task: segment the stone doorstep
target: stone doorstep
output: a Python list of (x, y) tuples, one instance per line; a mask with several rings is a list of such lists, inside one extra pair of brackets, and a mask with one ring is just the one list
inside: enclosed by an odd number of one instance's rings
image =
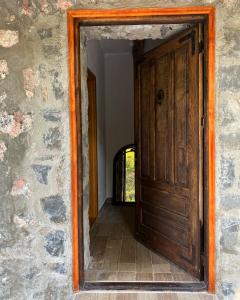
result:
[(107, 291), (103, 290), (94, 292), (92, 291), (88, 291), (80, 292), (72, 296), (72, 300), (114, 300), (119, 298), (119, 300), (162, 300), (176, 300), (218, 300), (217, 295), (209, 294), (205, 292), (197, 293), (199, 292), (180, 292), (182, 293), (174, 292), (161, 292), (147, 291), (149, 292), (144, 291), (138, 292), (140, 291)]

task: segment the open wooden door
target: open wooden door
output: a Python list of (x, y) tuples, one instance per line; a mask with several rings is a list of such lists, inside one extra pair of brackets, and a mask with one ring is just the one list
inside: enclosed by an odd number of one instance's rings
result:
[(97, 217), (98, 213), (98, 171), (97, 148), (97, 114), (96, 91), (96, 78), (94, 74), (88, 69), (88, 79), (87, 77), (88, 92), (89, 106), (88, 110), (89, 132), (89, 218), (90, 226), (92, 225)]
[(138, 240), (153, 250), (166, 257), (196, 277), (200, 279), (201, 269), (200, 257), (201, 251), (201, 236), (200, 232), (202, 219), (202, 185), (202, 135), (203, 129), (201, 125), (202, 113), (202, 93), (200, 89), (202, 78), (200, 74), (200, 45), (199, 41), (200, 33), (199, 26), (186, 30), (160, 46), (142, 55), (136, 63), (135, 98), (135, 136), (137, 148), (136, 176), (137, 228), (136, 236)]

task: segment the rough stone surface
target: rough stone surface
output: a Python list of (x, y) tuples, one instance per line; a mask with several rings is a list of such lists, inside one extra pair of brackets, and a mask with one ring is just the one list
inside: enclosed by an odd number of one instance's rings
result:
[(61, 10), (65, 10), (72, 6), (73, 6), (73, 2), (72, 1), (62, 0), (57, 0), (57, 7), (61, 9)]
[(2, 103), (7, 97), (7, 95), (5, 91), (3, 91), (0, 96), (0, 103)]
[(44, 137), (43, 137), (45, 145), (49, 148), (59, 148), (61, 144), (61, 136), (60, 131), (58, 127), (54, 127), (56, 128), (50, 128), (48, 132), (49, 133), (44, 134)]
[(32, 116), (28, 114), (26, 115), (25, 115), (21, 112), (16, 112), (12, 115), (13, 114), (9, 115), (5, 112), (2, 114), (0, 114), (0, 133), (4, 134), (8, 134), (10, 137), (14, 138), (18, 136), (22, 133), (26, 132), (30, 130), (32, 126)]
[[(62, 84), (59, 80), (59, 76), (58, 72), (55, 72), (54, 74), (54, 78), (52, 84), (53, 91), (56, 99), (62, 99), (64, 95), (64, 92)], [(54, 51), (55, 53), (55, 50)]]
[(41, 199), (42, 207), (43, 207), (43, 211), (49, 215), (50, 220), (57, 223), (61, 223), (65, 221), (66, 219), (66, 207), (62, 198), (60, 195), (53, 195), (55, 196), (51, 196)]
[[(239, 44), (240, 12), (240, 0), (150, 0), (146, 1), (136, 0), (26, 0), (16, 1), (2, 0), (0, 14), (0, 30), (18, 32), (18, 41), (5, 32), (0, 51), (0, 142), (5, 144), (7, 149), (1, 147), (0, 174), (0, 299), (27, 300), (70, 299), (72, 295), (71, 236), (70, 165), (69, 117), (68, 94), (67, 19), (66, 8), (119, 8), (142, 7), (165, 7), (211, 5), (216, 6), (217, 17), (216, 32), (216, 178), (217, 235), (216, 239), (217, 271), (217, 292), (220, 299), (233, 300), (240, 299), (239, 241), (240, 195), (240, 135), (240, 85), (238, 80), (240, 73), (240, 48)], [(87, 74), (85, 41), (91, 37), (141, 39), (167, 34), (157, 26), (134, 27), (121, 29), (104, 26), (96, 28), (86, 29), (81, 32), (82, 76), (82, 95), (83, 171), (85, 253), (86, 263), (89, 259), (88, 214), (88, 167), (87, 88), (85, 79)], [(66, 220), (60, 224), (50, 220), (50, 215), (42, 209), (40, 199), (60, 194), (66, 208)], [(52, 168), (47, 185), (40, 185), (33, 174), (32, 165), (49, 165), (50, 161)], [(55, 111), (60, 113), (46, 113), (46, 111)]]
[(223, 283), (221, 287), (222, 287), (222, 291), (224, 296), (228, 297), (234, 294), (233, 286), (232, 283)]
[(56, 122), (61, 121), (61, 115), (60, 111), (52, 109), (44, 111), (43, 117), (44, 115), (45, 120), (53, 122)]
[(234, 163), (232, 158), (226, 158), (222, 157), (221, 162), (221, 178), (222, 184), (224, 189), (229, 188), (233, 185), (235, 177)]
[(6, 77), (9, 73), (8, 65), (6, 60), (0, 60), (0, 79), (5, 79)]
[(240, 232), (240, 218), (231, 218), (230, 220), (228, 219), (223, 221), (222, 226), (221, 232), (222, 232), (220, 243), (224, 252), (234, 254), (240, 255), (240, 244), (239, 240)]
[(32, 165), (32, 169), (33, 169), (36, 175), (36, 177), (38, 181), (39, 182), (43, 184), (48, 184), (48, 174), (52, 167), (51, 166), (43, 165)]
[(19, 38), (18, 33), (17, 31), (7, 30), (0, 30), (0, 46), (7, 48), (9, 48), (13, 46), (18, 43)]
[(59, 256), (63, 254), (64, 252), (64, 232), (60, 230), (57, 230), (57, 231), (49, 233), (46, 237), (46, 243), (45, 247), (47, 252), (52, 256)]
[(52, 29), (50, 28), (41, 28), (43, 29), (39, 29), (38, 31), (39, 37), (40, 35), (41, 40), (48, 38), (51, 38), (52, 36)]
[(4, 142), (0, 142), (0, 160), (3, 161), (4, 159), (4, 153), (6, 152), (7, 148)]
[(26, 95), (28, 98), (32, 98), (33, 97), (35, 88), (38, 84), (38, 80), (36, 75), (31, 68), (27, 68), (22, 71), (23, 72), (23, 76), (24, 88)]
[(24, 195), (27, 196), (29, 192), (29, 187), (24, 178), (20, 178), (15, 181), (14, 182), (13, 186), (11, 190), (11, 195), (14, 196)]
[(240, 196), (236, 195), (238, 196), (233, 195), (235, 196), (230, 195), (226, 195), (226, 196), (221, 197), (221, 204), (224, 210), (225, 209), (227, 211), (235, 208), (236, 209), (240, 209)]
[(60, 274), (65, 274), (66, 273), (66, 269), (64, 264), (57, 263), (54, 268), (55, 272), (56, 272)]
[(235, 92), (239, 91), (240, 87), (240, 83), (238, 79), (240, 75), (240, 66), (238, 65), (232, 65), (234, 66), (230, 66), (220, 67), (219, 70), (220, 81), (221, 83), (220, 88), (225, 91), (230, 91)]
[(181, 24), (183, 25), (175, 24), (171, 24), (167, 25), (131, 25), (133, 26), (120, 25), (112, 27), (113, 26), (95, 26), (93, 31), (91, 27), (84, 27), (82, 30), (84, 34), (88, 40), (93, 39), (125, 39), (134, 40), (138, 36), (140, 37), (144, 35), (144, 38), (149, 39), (147, 38), (156, 39), (165, 39), (169, 37), (173, 32), (176, 33), (189, 27), (189, 24)]

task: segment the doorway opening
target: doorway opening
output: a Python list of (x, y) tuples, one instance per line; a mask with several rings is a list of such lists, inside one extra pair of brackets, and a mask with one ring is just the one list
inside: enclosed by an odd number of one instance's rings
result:
[(115, 204), (120, 204), (124, 205), (129, 204), (135, 204), (136, 200), (135, 197), (135, 156), (136, 158), (135, 148), (136, 148), (134, 144), (130, 144), (123, 147), (117, 152), (114, 158), (113, 163), (113, 180), (112, 203)]
[[(96, 184), (91, 175), (98, 172), (107, 179), (104, 187), (99, 181), (99, 198), (105, 189), (105, 194), (99, 204), (101, 211), (90, 232), (90, 251), (91, 261), (85, 269), (85, 282), (129, 281), (166, 282), (198, 282), (203, 278), (203, 266), (200, 260), (204, 253), (204, 240), (200, 233), (204, 225), (203, 214), (202, 184), (203, 164), (203, 138), (204, 128), (201, 120), (203, 113), (203, 75), (203, 50), (200, 46), (203, 33), (201, 26), (195, 24), (158, 25), (160, 31), (165, 30), (165, 34), (159, 40), (138, 40), (133, 43), (126, 40), (104, 40), (87, 42), (88, 66), (94, 68), (98, 74), (97, 65), (102, 63), (93, 61), (93, 57), (102, 57), (104, 68), (104, 91), (102, 100), (97, 88), (96, 119), (103, 119), (103, 128), (99, 124), (98, 131), (99, 143), (99, 148), (103, 143), (105, 152), (98, 153), (99, 160), (98, 167), (90, 172), (90, 187)], [(111, 199), (112, 204), (136, 204), (136, 209), (113, 207), (104, 199)], [(89, 127), (90, 155), (92, 147), (91, 143), (92, 137), (91, 127), (94, 120), (89, 119)], [(103, 83), (99, 73), (96, 78), (98, 88)], [(131, 160), (134, 148), (137, 152), (136, 160)], [(133, 147), (123, 146), (128, 142), (134, 143)], [(88, 89), (90, 97), (94, 92)], [(104, 110), (98, 110), (103, 104)], [(89, 111), (93, 110), (90, 102)], [(139, 28), (145, 29), (140, 24)]]
[[(135, 20), (137, 11), (105, 11), (100, 19), (98, 10), (95, 15), (84, 10), (78, 16), (81, 25), (110, 25), (162, 23), (168, 24), (181, 23), (190, 26), (147, 52), (144, 48), (144, 43), (135, 42), (134, 51), (134, 129), (136, 152), (136, 193), (135, 236), (140, 246), (129, 245), (121, 246), (120, 260), (117, 264), (118, 272), (121, 263), (125, 264), (132, 254), (131, 249), (139, 249), (140, 265), (153, 270), (153, 265), (144, 260), (148, 255), (145, 251), (150, 251), (151, 263), (158, 258), (162, 263), (157, 264), (173, 270), (176, 265), (185, 270), (192, 279), (177, 279), (176, 274), (171, 274), (168, 280), (165, 275), (158, 278), (153, 272), (134, 273), (134, 278), (129, 275), (128, 279), (107, 279), (99, 280), (86, 278), (87, 268), (84, 272), (83, 203), (77, 204), (80, 214), (74, 212), (73, 221), (80, 225), (77, 232), (74, 225), (73, 238), (77, 238), (79, 256), (77, 262), (80, 267), (80, 273), (74, 265), (72, 269), (80, 275), (80, 287), (87, 289), (111, 288), (120, 289), (185, 290), (197, 291), (204, 290), (214, 292), (214, 247), (212, 243), (214, 239), (214, 181), (214, 166), (209, 158), (214, 154), (213, 115), (214, 88), (213, 84), (214, 48), (214, 9), (205, 7), (188, 10), (139, 10), (140, 18)], [(71, 48), (70, 55), (75, 53), (74, 59), (70, 60), (70, 77), (75, 75), (79, 84), (80, 74), (79, 48), (76, 43), (79, 38), (79, 27), (73, 31), (74, 23), (70, 22), (69, 29), (70, 35), (75, 41), (75, 50)], [(134, 207), (117, 207), (111, 206), (107, 209), (108, 202), (93, 225), (93, 230), (98, 221), (99, 216), (109, 220), (123, 220)], [(79, 89), (72, 85), (70, 89), (70, 99), (74, 98), (75, 107), (72, 112), (80, 111), (80, 93), (72, 94)], [(109, 240), (109, 247), (103, 251), (109, 253), (108, 258), (117, 251), (108, 252), (117, 245)], [(80, 113), (72, 126), (74, 133), (81, 119)], [(80, 179), (74, 192), (82, 191), (82, 183)], [(69, 12), (69, 19), (76, 19), (76, 14)], [(108, 224), (103, 231), (105, 235), (111, 226)], [(95, 251), (98, 255), (102, 251), (98, 245)], [(79, 147), (76, 158), (81, 154), (81, 142)], [(112, 210), (118, 208), (118, 215)], [(136, 284), (137, 276), (141, 283)], [(154, 12), (159, 18), (153, 18)], [(110, 261), (109, 268), (114, 265)], [(120, 216), (120, 210), (125, 212)], [(130, 222), (135, 219), (130, 217)], [(123, 16), (119, 19), (122, 12)]]

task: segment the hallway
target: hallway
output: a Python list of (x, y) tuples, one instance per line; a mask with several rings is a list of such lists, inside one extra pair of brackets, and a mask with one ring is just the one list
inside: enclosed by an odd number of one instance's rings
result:
[(90, 235), (90, 248), (92, 260), (88, 268), (85, 272), (85, 280), (88, 281), (196, 281), (196, 279), (163, 257), (155, 254), (134, 239), (135, 206), (113, 206), (110, 202), (106, 202), (91, 230)]

